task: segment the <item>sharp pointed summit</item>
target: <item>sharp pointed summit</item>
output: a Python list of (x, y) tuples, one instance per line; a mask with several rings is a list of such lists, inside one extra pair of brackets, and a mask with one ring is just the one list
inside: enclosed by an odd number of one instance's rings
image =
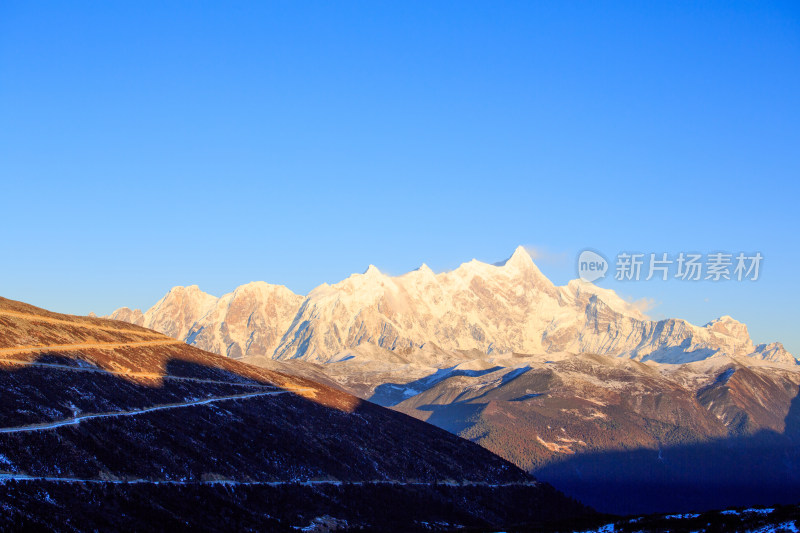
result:
[(516, 268), (521, 270), (529, 268), (536, 265), (534, 265), (533, 259), (524, 246), (518, 246), (507, 260), (496, 263), (494, 266)]
[(370, 264), (366, 270), (365, 269), (364, 275), (378, 275), (382, 274), (380, 270), (374, 265)]
[(526, 267), (535, 266), (533, 259), (525, 247), (520, 245), (516, 248), (511, 256), (505, 260), (495, 263), (494, 266), (499, 267), (528, 268)]
[(506, 262), (506, 264), (517, 264), (515, 265), (528, 264), (533, 263), (533, 259), (524, 246), (519, 245), (515, 250), (510, 258)]

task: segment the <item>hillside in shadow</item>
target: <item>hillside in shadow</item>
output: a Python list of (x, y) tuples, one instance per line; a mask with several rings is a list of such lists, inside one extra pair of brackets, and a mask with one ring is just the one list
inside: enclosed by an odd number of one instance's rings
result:
[(553, 521), (591, 515), (587, 509), (481, 447), (428, 424), (312, 382), (286, 377), (276, 386), (273, 373), (263, 375), (242, 365), (243, 373), (202, 362), (198, 349), (178, 346), (169, 349), (190, 350), (195, 360), (167, 359), (158, 378), (123, 375), (89, 363), (86, 353), (44, 352), (23, 362), (4, 362), (0, 367), (0, 499), (4, 511), (0, 521), (3, 528), (42, 527), (61, 529), (245, 529), (288, 530), (320, 520), (350, 527), (370, 526), (381, 530), (426, 530), (424, 523), (479, 527), (501, 527), (527, 523), (541, 527)]
[(597, 452), (571, 455), (537, 469), (533, 473), (564, 492), (601, 511), (618, 514), (638, 514), (662, 512), (688, 512), (744, 506), (800, 503), (800, 396), (795, 396), (785, 420), (785, 431), (760, 430), (751, 435), (716, 439), (690, 444), (663, 447), (659, 450), (644, 449)]

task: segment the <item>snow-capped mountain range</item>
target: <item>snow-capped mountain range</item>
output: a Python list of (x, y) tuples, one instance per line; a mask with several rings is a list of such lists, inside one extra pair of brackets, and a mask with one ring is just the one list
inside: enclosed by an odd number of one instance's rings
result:
[(702, 360), (714, 356), (751, 357), (777, 363), (796, 364), (795, 358), (778, 343), (754, 345), (745, 325), (726, 315), (701, 327), (680, 319), (651, 320), (614, 292), (577, 279), (558, 287), (543, 275), (524, 248), (520, 246), (507, 261), (493, 265), (473, 260), (451, 271), (437, 274), (424, 264), (417, 270), (392, 278), (371, 265), (363, 274), (354, 274), (339, 283), (319, 286), (304, 297), (278, 285), (261, 282), (248, 283), (217, 299), (194, 286), (174, 288), (145, 313), (124, 307), (112, 312), (110, 318), (131, 322), (183, 340), (202, 349), (233, 357), (260, 356), (281, 360), (296, 359), (319, 363), (329, 362), (340, 353), (366, 343), (396, 352), (409, 353), (418, 349), (493, 354), (516, 352), (528, 354), (557, 352), (588, 353), (675, 364)]

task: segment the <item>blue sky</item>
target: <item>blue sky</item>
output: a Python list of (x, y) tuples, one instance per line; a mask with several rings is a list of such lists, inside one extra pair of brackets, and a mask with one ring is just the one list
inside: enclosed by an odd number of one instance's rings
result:
[(174, 285), (195, 284), (217, 296), (253, 279), (279, 283), (303, 294), (321, 282), (335, 282), (373, 263), (390, 274), (403, 273), (425, 262), (435, 270), (448, 270), (474, 257), (491, 262), (504, 259), (521, 243), (538, 250), (540, 268), (558, 284), (574, 278), (577, 252), (589, 246), (613, 257), (617, 252), (760, 251), (765, 258), (758, 282), (602, 282), (630, 299), (652, 298), (654, 317), (678, 316), (700, 324), (726, 313), (747, 323), (756, 342), (779, 340), (800, 355), (797, 182), (800, 177), (800, 9), (795, 2), (81, 2), (6, 2), (0, 4), (0, 177), (2, 181), (0, 294), (64, 313), (108, 312), (119, 306), (148, 307)]

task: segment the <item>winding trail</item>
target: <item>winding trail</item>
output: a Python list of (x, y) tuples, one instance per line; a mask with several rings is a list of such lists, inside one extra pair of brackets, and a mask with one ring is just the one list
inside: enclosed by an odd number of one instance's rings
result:
[[(168, 409), (182, 408), (232, 400), (245, 399), (262, 396), (313, 391), (309, 388), (279, 388), (275, 385), (256, 383), (246, 383), (150, 373), (106, 370), (99, 368), (89, 368), (4, 358), (0, 358), (0, 363), (50, 368), (66, 371), (88, 372), (133, 377), (179, 380), (210, 384), (257, 387), (261, 391), (234, 395), (218, 396), (190, 401), (164, 404), (143, 408), (101, 413), (91, 413), (55, 421), (12, 427), (0, 428), (0, 434), (18, 433), (51, 430), (62, 427), (76, 425), (84, 421), (101, 418), (132, 416)], [(125, 347), (153, 346), (175, 344), (185, 344), (181, 340), (163, 338), (158, 340), (121, 343), (88, 343), (42, 346), (22, 346), (0, 349), (0, 355), (47, 351), (76, 351), (88, 349), (117, 349)]]
[(311, 389), (293, 389), (291, 390), (274, 390), (234, 395), (220, 396), (184, 402), (164, 404), (144, 408), (119, 411), (86, 414), (56, 421), (12, 427), (0, 428), (0, 434), (18, 433), (51, 430), (66, 426), (76, 425), (84, 421), (102, 418), (133, 416), (163, 410), (211, 404), (224, 401), (245, 399), (262, 396), (283, 394)]
[(372, 485), (381, 486), (438, 486), (461, 487), (485, 487), (494, 488), (516, 486), (539, 486), (538, 481), (521, 482), (493, 483), (474, 481), (457, 481), (411, 482), (392, 480), (343, 481), (335, 480), (295, 480), (273, 481), (240, 481), (228, 479), (202, 480), (192, 480), (188, 481), (172, 480), (127, 479), (123, 480), (88, 478), (55, 477), (47, 476), (32, 476), (24, 474), (0, 473), (0, 483), (10, 480), (17, 481), (39, 481), (65, 483), (85, 483), (131, 485), (142, 484), (188, 486), (216, 485), (249, 486), (284, 486), (288, 485), (311, 486), (368, 486)]

